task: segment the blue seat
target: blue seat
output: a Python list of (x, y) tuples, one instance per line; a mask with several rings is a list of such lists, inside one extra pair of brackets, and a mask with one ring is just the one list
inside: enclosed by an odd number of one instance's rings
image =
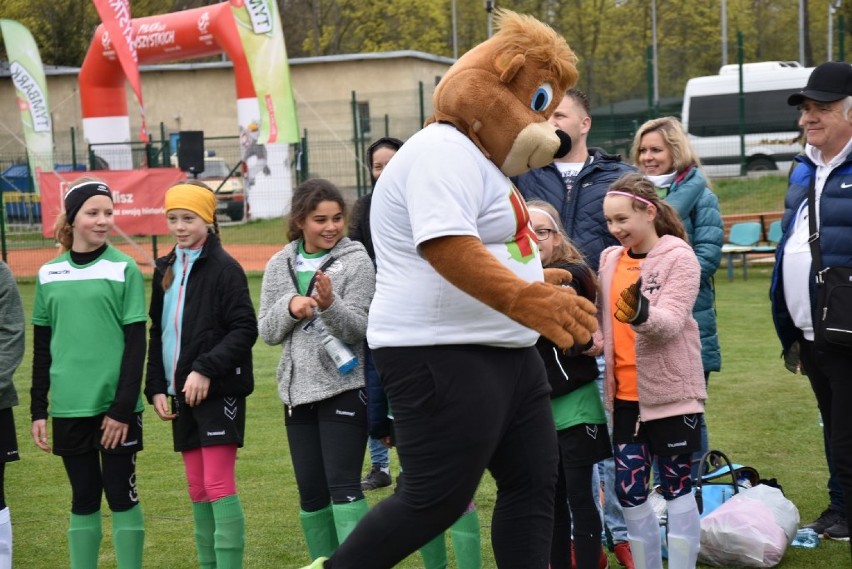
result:
[(779, 243), (782, 237), (782, 225), (780, 219), (771, 223), (769, 229), (768, 236), (768, 240), (771, 244), (776, 245)]
[(777, 245), (780, 241), (782, 236), (781, 220), (770, 223), (767, 239), (768, 245), (755, 246), (752, 250), (756, 253), (774, 253), (776, 249)]
[(762, 231), (762, 226), (760, 222), (741, 222), (732, 225), (729, 234), (728, 240), (722, 247), (722, 253), (727, 256), (727, 270), (729, 282), (733, 280), (733, 265), (734, 255), (739, 255), (742, 260), (744, 280), (748, 279), (747, 267), (747, 257), (748, 253), (757, 252), (756, 247), (760, 240)]

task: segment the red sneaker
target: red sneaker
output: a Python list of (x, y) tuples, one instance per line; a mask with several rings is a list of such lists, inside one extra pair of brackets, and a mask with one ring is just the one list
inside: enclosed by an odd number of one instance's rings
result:
[(628, 542), (619, 542), (614, 545), (614, 552), (617, 560), (620, 565), (626, 567), (626, 569), (635, 569), (635, 566), (630, 547)]
[[(609, 569), (608, 558), (606, 552), (602, 547), (600, 552), (599, 569)], [(572, 540), (571, 559), (571, 569), (577, 569), (577, 565), (575, 556), (575, 552)], [(632, 562), (632, 556), (631, 559), (631, 564)]]

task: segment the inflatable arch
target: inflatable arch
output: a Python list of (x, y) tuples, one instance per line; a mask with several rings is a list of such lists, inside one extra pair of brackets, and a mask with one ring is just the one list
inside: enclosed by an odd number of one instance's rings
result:
[[(139, 64), (151, 64), (209, 56), (225, 52), (233, 63), (236, 85), (238, 117), (243, 159), (247, 161), (252, 154), (256, 163), (259, 158), (258, 146), (248, 134), (250, 125), (258, 123), (260, 112), (250, 70), (229, 2), (172, 13), (133, 19), (132, 23)], [(98, 149), (97, 154), (113, 169), (133, 169), (129, 144), (131, 136), (125, 89), (125, 75), (105, 27), (101, 23), (96, 30), (79, 75), (84, 136), (89, 144), (109, 143), (114, 145), (108, 149)], [(291, 187), (288, 148), (286, 144), (270, 144), (265, 146), (264, 164), (246, 164), (251, 169), (262, 170), (265, 175), (256, 177), (251, 189), (247, 188), (252, 217), (278, 217), (288, 212)]]

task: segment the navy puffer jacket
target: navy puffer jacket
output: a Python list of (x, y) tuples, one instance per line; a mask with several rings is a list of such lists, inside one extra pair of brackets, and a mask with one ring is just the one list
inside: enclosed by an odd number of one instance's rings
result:
[(570, 200), (565, 199), (565, 189), (560, 172), (554, 164), (533, 170), (514, 178), (513, 181), (525, 199), (541, 199), (551, 204), (557, 209), (568, 236), (583, 254), (590, 267), (597, 272), (601, 252), (607, 247), (618, 244), (617, 240), (609, 233), (603, 214), (603, 200), (610, 185), (622, 175), (636, 170), (632, 165), (622, 162), (620, 156), (606, 154), (600, 149), (591, 148), (588, 153), (592, 158), (591, 162), (587, 161), (578, 176)]
[[(852, 154), (843, 163), (832, 170), (825, 181), (819, 201), (819, 246), (824, 267), (837, 266), (852, 266), (852, 190)], [(809, 186), (816, 169), (814, 163), (803, 154), (794, 158), (798, 163), (791, 174), (789, 186), (785, 199), (785, 208), (782, 220), (783, 236), (776, 249), (776, 261), (771, 283), (770, 294), (774, 322), (784, 353), (801, 337), (801, 333), (792, 321), (785, 301), (782, 276), (783, 266), (783, 252), (795, 214), (807, 197)], [(813, 312), (816, 298), (815, 273), (812, 266), (810, 298)]]

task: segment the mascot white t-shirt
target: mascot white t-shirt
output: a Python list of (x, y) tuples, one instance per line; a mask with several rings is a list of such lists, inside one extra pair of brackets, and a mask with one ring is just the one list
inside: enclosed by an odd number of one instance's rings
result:
[(479, 238), (492, 254), (516, 275), (529, 282), (544, 280), (537, 244), (523, 198), (510, 181), (467, 137), (450, 125), (432, 124), (417, 133), (406, 142), (384, 170), (374, 191), (371, 210), (371, 229), (377, 260), (376, 292), (370, 309), (367, 335), (370, 348), (459, 344), (475, 344), (505, 347), (527, 347), (535, 344), (538, 333), (517, 323), (458, 289), (440, 276), (418, 252), (420, 243), (443, 236), (473, 236)]

